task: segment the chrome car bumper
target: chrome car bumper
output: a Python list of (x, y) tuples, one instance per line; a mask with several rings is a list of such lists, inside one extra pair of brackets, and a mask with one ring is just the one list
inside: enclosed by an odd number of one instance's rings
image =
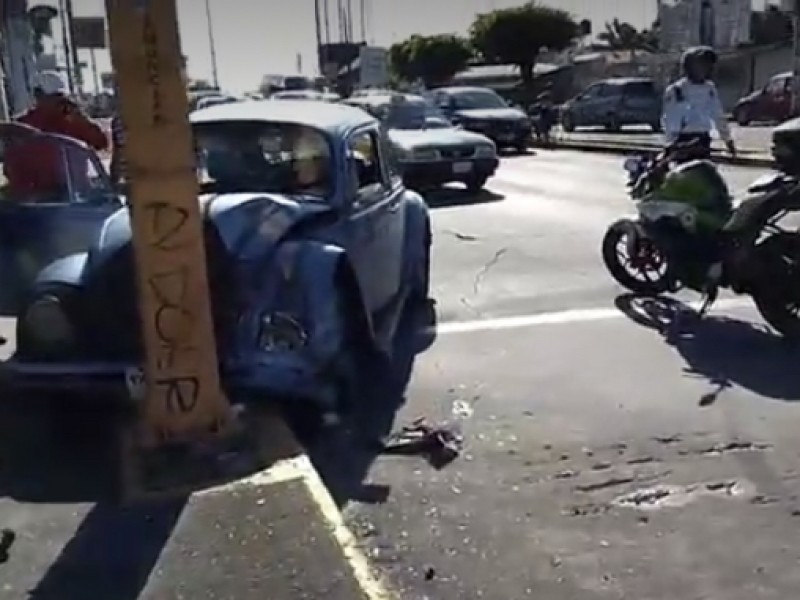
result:
[[(401, 167), (404, 180), (409, 187), (422, 186), (422, 187), (440, 185), (453, 182), (465, 182), (475, 178), (491, 177), (497, 170), (500, 160), (496, 158), (485, 158), (477, 159), (473, 158), (461, 160), (443, 160), (427, 162), (402, 162)], [(469, 169), (459, 171), (456, 165), (460, 163), (464, 165), (469, 164)]]

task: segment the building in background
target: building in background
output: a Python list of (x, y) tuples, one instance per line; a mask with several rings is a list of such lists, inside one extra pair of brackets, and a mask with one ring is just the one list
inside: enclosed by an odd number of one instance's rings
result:
[(732, 50), (751, 41), (750, 27), (753, 9), (752, 0), (661, 0), (659, 4), (660, 42), (662, 52), (676, 54), (689, 47), (699, 45), (709, 45), (722, 52)]

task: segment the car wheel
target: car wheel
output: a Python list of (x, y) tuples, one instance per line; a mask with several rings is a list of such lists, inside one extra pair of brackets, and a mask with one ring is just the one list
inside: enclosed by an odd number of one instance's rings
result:
[(570, 113), (565, 113), (562, 118), (562, 128), (567, 132), (574, 132), (575, 126), (574, 120)]
[(612, 114), (608, 116), (606, 124), (606, 130), (610, 132), (616, 133), (620, 131), (621, 127), (617, 116)]
[(476, 193), (481, 191), (485, 186), (489, 178), (486, 176), (476, 176), (464, 182), (468, 191), (472, 193)]

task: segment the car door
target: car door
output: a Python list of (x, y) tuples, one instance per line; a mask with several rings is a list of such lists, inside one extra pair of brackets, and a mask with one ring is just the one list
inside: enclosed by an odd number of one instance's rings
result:
[(594, 84), (585, 89), (578, 99), (573, 110), (573, 115), (575, 126), (593, 126), (598, 124), (595, 114), (602, 90), (603, 90), (603, 84)]
[(349, 219), (348, 252), (357, 274), (365, 301), (373, 313), (386, 306), (401, 290), (403, 271), (405, 224), (403, 188), (398, 178), (389, 169), (388, 143), (382, 135), (379, 128), (375, 126), (355, 132), (348, 138), (348, 161), (351, 166), (352, 187)]
[(99, 234), (106, 219), (123, 205), (120, 198), (114, 191), (104, 167), (98, 157), (81, 143), (66, 137), (47, 134), (26, 132), (21, 139), (18, 132), (5, 125), (0, 129), (0, 141), (6, 161), (6, 168), (13, 168), (14, 152), (21, 150), (25, 152), (34, 147), (41, 149), (43, 144), (53, 149), (58, 159), (52, 166), (61, 170), (66, 185), (58, 192), (44, 196), (24, 194), (5, 185), (0, 192), (0, 285), (5, 291), (2, 304), (14, 303), (34, 281), (40, 270), (57, 259), (87, 250)]

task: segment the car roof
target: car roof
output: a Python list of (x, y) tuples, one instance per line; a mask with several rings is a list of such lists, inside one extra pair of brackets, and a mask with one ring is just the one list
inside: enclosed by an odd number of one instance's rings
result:
[(410, 94), (394, 92), (390, 92), (383, 94), (373, 94), (366, 96), (352, 97), (343, 101), (352, 105), (361, 105), (378, 106), (386, 104), (390, 104), (400, 99), (405, 103), (410, 103), (427, 104), (426, 99), (422, 96), (414, 94)]
[(253, 121), (276, 122), (287, 123), (312, 127), (333, 135), (343, 135), (352, 129), (375, 122), (374, 118), (360, 109), (342, 104), (304, 100), (254, 100), (230, 104), (219, 105), (198, 110), (191, 114), (190, 119), (193, 124), (220, 122)]
[(454, 93), (465, 92), (488, 91), (494, 92), (495, 91), (488, 87), (474, 86), (452, 86), (448, 87), (439, 88), (430, 91), (434, 93), (437, 92)]
[(637, 78), (630, 77), (626, 78), (612, 78), (604, 80), (599, 83), (610, 85), (622, 85), (642, 83), (653, 84), (655, 83), (652, 78), (640, 77)]

